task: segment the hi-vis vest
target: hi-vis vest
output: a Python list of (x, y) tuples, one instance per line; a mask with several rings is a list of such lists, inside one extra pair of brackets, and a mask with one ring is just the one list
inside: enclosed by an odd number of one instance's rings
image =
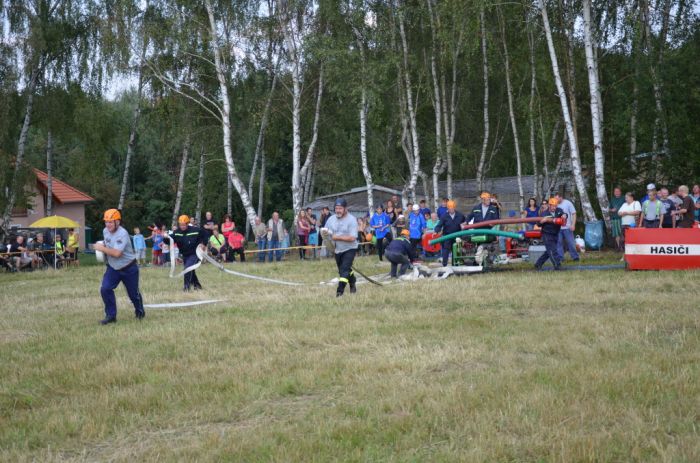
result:
[(60, 255), (64, 254), (64, 247), (62, 242), (56, 241), (55, 244), (55, 252)]
[[(660, 217), (661, 213), (661, 200), (660, 202), (657, 198), (656, 201), (656, 215), (657, 219)], [(650, 201), (651, 200), (647, 200), (644, 202), (643, 209), (643, 213), (645, 217), (647, 212)]]

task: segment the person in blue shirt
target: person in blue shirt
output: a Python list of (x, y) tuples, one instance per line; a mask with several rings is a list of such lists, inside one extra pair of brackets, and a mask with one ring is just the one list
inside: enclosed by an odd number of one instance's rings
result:
[[(466, 218), (466, 222), (468, 223), (472, 221), (476, 224), (487, 221), (499, 219), (500, 215), (498, 207), (492, 202), (490, 193), (483, 191), (480, 196), (481, 202), (474, 207), (471, 212)], [(490, 226), (486, 226), (478, 228), (491, 228)]]
[(420, 215), (424, 217), (425, 217), (425, 214), (428, 214), (429, 217), (431, 213), (431, 209), (427, 207), (426, 202), (425, 200), (421, 200), (419, 203), (420, 211)]
[(376, 238), (376, 247), (380, 262), (383, 261), (384, 249), (384, 238), (390, 233), (391, 225), (391, 220), (388, 214), (384, 212), (383, 206), (379, 204), (370, 220), (370, 226), (373, 230)]
[(389, 244), (386, 250), (386, 257), (391, 263), (391, 279), (405, 274), (411, 263), (417, 259), (417, 255), (415, 249), (408, 238), (409, 230), (403, 230), (400, 236)]
[(139, 228), (135, 226), (134, 230), (133, 241), (133, 248), (136, 255), (136, 258), (139, 265), (143, 265), (145, 263), (146, 251), (146, 245), (144, 236), (141, 233)]
[[(528, 205), (521, 213), (522, 218), (534, 218), (538, 217), (540, 213), (540, 209), (538, 206), (536, 198), (532, 197), (528, 199)], [(526, 229), (530, 230), (534, 229), (534, 223), (526, 223)]]
[(542, 239), (546, 249), (545, 253), (541, 255), (535, 264), (536, 270), (540, 270), (547, 260), (551, 260), (555, 270), (560, 270), (561, 261), (558, 249), (558, 244), (559, 234), (561, 227), (561, 223), (555, 221), (555, 219), (563, 219), (565, 224), (568, 215), (562, 209), (558, 207), (559, 201), (555, 198), (550, 198), (548, 202), (548, 209), (542, 213), (542, 218), (540, 221), (542, 233)]
[(411, 211), (409, 215), (409, 224), (410, 240), (414, 247), (416, 247), (420, 244), (423, 233), (426, 227), (426, 223), (425, 219), (423, 215), (420, 211), (419, 205), (413, 205)]
[(443, 215), (447, 213), (448, 209), (447, 204), (448, 202), (448, 198), (442, 198), (441, 202), (441, 206), (437, 208), (437, 215), (438, 219), (442, 218)]
[[(456, 203), (453, 199), (447, 202), (448, 211), (443, 215), (435, 228), (435, 233), (441, 233), (445, 236), (460, 231), (461, 229), (461, 225), (467, 221), (464, 215), (456, 210)], [(448, 240), (441, 243), (442, 263), (443, 266), (447, 266), (450, 253), (455, 240)]]

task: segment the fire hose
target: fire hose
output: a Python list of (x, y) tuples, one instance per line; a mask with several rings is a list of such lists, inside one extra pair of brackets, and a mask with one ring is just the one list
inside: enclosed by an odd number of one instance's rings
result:
[[(539, 223), (542, 219), (542, 217), (532, 217), (528, 218), (499, 219), (480, 222), (467, 225), (462, 225), (462, 229), (465, 230), (477, 229), (481, 227), (488, 227), (498, 225), (518, 224), (527, 223)], [(564, 225), (566, 221), (562, 218), (555, 219), (555, 224), (560, 225)]]
[(482, 235), (501, 236), (519, 239), (521, 238), (521, 235), (517, 233), (488, 229), (472, 229), (468, 230), (464, 230), (450, 234), (439, 237), (430, 241), (431, 245), (455, 239), (459, 237), (466, 236)]

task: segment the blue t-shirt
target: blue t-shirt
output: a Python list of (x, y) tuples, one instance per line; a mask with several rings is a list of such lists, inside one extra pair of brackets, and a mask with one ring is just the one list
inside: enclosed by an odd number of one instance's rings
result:
[(448, 208), (445, 206), (440, 206), (437, 210), (438, 219), (439, 219), (448, 212)]
[[(391, 221), (389, 216), (384, 212), (380, 214), (375, 213), (370, 220), (370, 225), (373, 229), (375, 233), (376, 239), (382, 239), (389, 233), (390, 229), (390, 225)], [(378, 226), (378, 229), (373, 227)]]
[(431, 209), (427, 207), (424, 208), (421, 208), (419, 211), (421, 216), (425, 216), (425, 214), (431, 215)]
[(146, 244), (143, 235), (139, 233), (140, 234), (137, 234), (133, 235), (133, 244), (134, 250), (138, 251), (146, 248)]
[(535, 210), (533, 211), (528, 208), (530, 207), (526, 208), (525, 207), (524, 211), (526, 214), (526, 218), (538, 217), (539, 215), (539, 208), (535, 208)]
[(153, 249), (156, 250), (161, 250), (161, 245), (163, 241), (163, 237), (159, 232), (158, 234), (154, 234), (153, 239)]
[(418, 239), (422, 237), (423, 230), (426, 226), (425, 220), (423, 216), (412, 212), (409, 215), (409, 230), (411, 239)]

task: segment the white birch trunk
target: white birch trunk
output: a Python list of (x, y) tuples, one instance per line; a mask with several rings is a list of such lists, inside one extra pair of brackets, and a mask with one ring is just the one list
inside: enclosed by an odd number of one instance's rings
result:
[(416, 110), (413, 103), (412, 86), (408, 64), (408, 48), (404, 24), (403, 14), (399, 11), (399, 28), (402, 46), (403, 56), (403, 76), (405, 84), (406, 101), (409, 119), (409, 127), (411, 138), (411, 144), (413, 159), (413, 165), (411, 169), (411, 174), (406, 189), (410, 200), (415, 203), (415, 188), (417, 181), (420, 168), (420, 155), (418, 131), (417, 125)]
[(2, 232), (6, 235), (8, 231), (13, 210), (15, 206), (17, 195), (17, 191), (22, 187), (19, 183), (24, 159), (28, 132), (30, 127), (34, 98), (34, 94), (41, 70), (37, 67), (31, 74), (26, 90), (28, 96), (24, 119), (18, 142), (17, 153), (12, 179), (10, 185), (6, 204), (2, 219)]
[[(444, 88), (441, 88), (442, 79), (436, 61), (436, 56), (438, 46), (436, 36), (436, 22), (433, 11), (432, 4), (432, 0), (425, 0), (429, 11), (431, 34), (430, 71), (433, 90), (433, 103), (435, 118), (435, 139), (436, 147), (435, 162), (432, 169), (433, 201), (433, 205), (436, 210), (439, 205), (439, 179), (443, 166), (443, 129), (442, 125), (445, 107), (443, 107), (444, 99)], [(450, 130), (446, 126), (445, 130)], [(426, 196), (429, 191), (425, 191)]]
[(53, 215), (53, 158), (52, 154), (53, 148), (52, 133), (49, 129), (47, 136), (46, 156), (47, 168), (47, 191), (46, 212), (45, 216), (49, 216)]
[(572, 165), (572, 169), (579, 196), (582, 204), (583, 214), (586, 221), (591, 221), (596, 220), (595, 212), (590, 202), (583, 177), (582, 172), (578, 148), (566, 93), (562, 81), (547, 12), (544, 0), (538, 0), (543, 23), (551, 61), (553, 74), (561, 106), (563, 120), (564, 120)]
[(531, 75), (530, 96), (529, 103), (529, 123), (530, 149), (531, 153), (534, 179), (533, 196), (537, 198), (539, 197), (539, 185), (540, 181), (536, 153), (536, 135), (534, 109), (535, 98), (537, 86), (535, 62), (535, 56), (534, 41), (531, 29), (528, 28), (529, 59), (530, 63)]
[(196, 201), (195, 216), (196, 222), (200, 227), (202, 223), (201, 219), (203, 204), (204, 189), (205, 173), (205, 156), (204, 149), (202, 146), (199, 162), (198, 178), (197, 189), (197, 197)]
[(263, 215), (264, 197), (264, 189), (266, 169), (266, 156), (264, 150), (261, 157), (261, 162), (259, 179), (258, 202), (258, 208), (257, 212), (258, 216), (262, 219)]
[(301, 200), (299, 206), (299, 210), (294, 209), (297, 216), (303, 206), (302, 203), (307, 196), (307, 190), (311, 186), (312, 168), (315, 161), (315, 156), (318, 137), (318, 129), (320, 117), (320, 111), (322, 99), (324, 83), (324, 69), (322, 65), (319, 72), (319, 77), (314, 117), (312, 129), (312, 138), (309, 145), (304, 163), (300, 169), (301, 193)]
[(184, 181), (189, 157), (190, 145), (190, 137), (189, 133), (186, 137), (183, 148), (181, 163), (178, 179), (175, 201), (171, 223), (171, 227), (175, 227), (177, 223), (177, 219), (180, 214), (181, 205), (184, 188)]
[(499, 16), (504, 54), (504, 62), (506, 82), (509, 112), (516, 156), (517, 179), (519, 198), (519, 209), (521, 212), (524, 208), (524, 194), (522, 182), (522, 176), (521, 155), (514, 108), (513, 93), (510, 76), (509, 56), (506, 39), (504, 22), (499, 7)]
[(217, 27), (211, 5), (210, 0), (205, 0), (205, 5), (208, 15), (211, 38), (211, 43), (214, 53), (216, 72), (219, 84), (221, 104), (220, 111), (223, 133), (223, 144), (228, 174), (231, 182), (238, 193), (245, 211), (247, 219), (253, 223), (256, 213), (244, 185), (237, 173), (234, 162), (231, 144), (230, 107), (230, 103), (225, 71), (223, 67), (221, 52), (218, 42), (218, 38)]
[(610, 229), (609, 203), (605, 185), (604, 166), (604, 160), (602, 132), (600, 116), (603, 110), (600, 98), (600, 88), (598, 79), (599, 73), (593, 50), (595, 46), (591, 28), (591, 0), (583, 0), (584, 36), (584, 44), (588, 74), (590, 98), (590, 104), (592, 127), (594, 150), (595, 180), (597, 197), (605, 223), (607, 228)]
[(484, 88), (483, 113), (484, 132), (481, 152), (476, 174), (476, 180), (479, 191), (483, 190), (484, 171), (487, 153), (490, 126), (489, 119), (489, 83), (488, 62), (486, 36), (485, 19), (483, 6), (480, 11), (481, 42)]
[(366, 89), (363, 85), (361, 94), (360, 115), (360, 152), (362, 164), (362, 169), (366, 184), (367, 190), (367, 201), (369, 213), (371, 215), (374, 209), (373, 198), (373, 191), (374, 185), (367, 158), (366, 143), (366, 129), (368, 106), (366, 99)]
[(227, 214), (230, 216), (232, 213), (232, 199), (233, 187), (229, 178), (227, 174)]

